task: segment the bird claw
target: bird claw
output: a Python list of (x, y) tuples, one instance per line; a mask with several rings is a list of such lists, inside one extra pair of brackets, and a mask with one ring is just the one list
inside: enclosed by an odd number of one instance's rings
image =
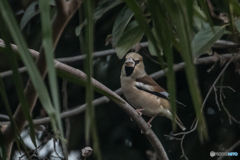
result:
[(151, 127), (153, 126), (149, 123), (147, 123), (150, 129)]
[(142, 116), (142, 112), (141, 111), (145, 109), (136, 109), (136, 110), (140, 116)]
[(142, 116), (142, 113), (139, 111), (137, 111), (140, 116)]
[(133, 121), (132, 117), (130, 117), (130, 120)]

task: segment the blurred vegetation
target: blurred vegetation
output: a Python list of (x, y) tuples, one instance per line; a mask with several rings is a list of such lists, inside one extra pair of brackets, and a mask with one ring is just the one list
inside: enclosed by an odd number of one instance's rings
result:
[[(9, 0), (1, 0), (0, 5), (0, 30), (0, 38), (5, 41), (6, 48), (0, 47), (0, 72), (13, 70), (13, 76), (3, 78), (1, 83), (0, 114), (9, 115), (11, 123), (15, 125), (12, 119), (12, 115), (20, 102), (23, 106), (24, 114), (30, 125), (31, 140), (26, 140), (26, 135), (20, 138), (18, 130), (14, 126), (18, 142), (13, 144), (12, 159), (17, 155), (15, 151), (21, 150), (24, 154), (26, 150), (32, 150), (35, 148), (28, 145), (30, 142), (46, 145), (46, 139), (54, 138), (62, 140), (61, 144), (67, 142), (67, 149), (69, 153), (76, 149), (80, 155), (80, 150), (88, 145), (93, 146), (93, 154), (96, 150), (98, 155), (91, 155), (88, 159), (142, 160), (146, 159), (155, 160), (149, 158), (146, 152), (153, 149), (151, 145), (134, 122), (130, 122), (130, 117), (112, 102), (102, 104), (93, 108), (91, 101), (107, 94), (103, 92), (93, 94), (89, 79), (91, 76), (112, 90), (120, 89), (120, 74), (124, 56), (127, 52), (137, 50), (144, 58), (145, 70), (149, 74), (168, 68), (167, 76), (156, 80), (162, 87), (168, 90), (171, 96), (172, 111), (177, 113), (189, 131), (196, 116), (199, 120), (197, 131), (187, 135), (183, 142), (183, 148), (188, 159), (212, 159), (209, 155), (211, 151), (220, 152), (225, 151), (240, 139), (240, 123), (230, 119), (224, 106), (235, 120), (240, 120), (240, 79), (239, 72), (240, 68), (239, 61), (234, 59), (217, 82), (216, 89), (211, 92), (201, 113), (202, 103), (212, 85), (222, 70), (227, 61), (223, 58), (216, 62), (202, 65), (194, 66), (194, 62), (201, 58), (213, 56), (220, 59), (225, 53), (239, 54), (240, 14), (240, 3), (236, 0), (157, 0), (128, 0), (124, 1), (118, 0), (101, 0), (84, 3), (70, 21), (65, 28), (55, 50), (51, 43), (51, 32), (50, 21), (56, 12), (55, 1), (51, 0), (40, 3), (32, 0), (23, 1)], [(181, 159), (182, 152), (180, 142), (172, 138), (164, 137), (171, 134), (181, 131), (165, 117), (158, 117), (152, 122), (153, 130), (162, 143), (170, 159)], [(86, 54), (88, 59), (67, 64), (88, 73), (88, 82), (83, 84), (71, 83), (75, 79), (64, 75), (57, 77), (53, 65), (53, 58), (71, 57)], [(65, 121), (60, 122), (59, 113), (64, 111), (63, 106), (62, 78), (69, 80), (67, 84), (67, 106), (71, 109), (81, 104), (88, 103), (87, 112), (70, 118), (70, 128)], [(42, 43), (46, 53), (48, 72), (47, 78), (43, 81), (40, 76), (27, 48), (39, 51)], [(32, 80), (34, 86), (37, 91), (39, 98), (32, 112), (26, 109), (28, 99), (22, 96), (23, 88), (27, 82), (29, 76)], [(32, 119), (42, 118), (48, 115), (51, 119), (51, 124), (44, 125), (46, 130), (33, 133)], [(92, 51), (102, 51), (113, 48), (116, 50), (116, 54), (91, 59)], [(173, 65), (185, 61), (185, 70), (174, 72)], [(11, 50), (10, 42), (19, 46), (19, 56)], [(179, 108), (175, 105), (174, 99), (177, 99), (188, 107), (183, 109)], [(27, 73), (19, 74), (16, 69), (23, 66), (27, 66)], [(1, 156), (5, 157), (2, 137), (0, 133)], [(139, 42), (148, 42), (148, 47), (137, 48)], [(44, 156), (49, 158), (54, 150), (49, 148)], [(233, 151), (240, 153), (240, 146), (236, 146)], [(66, 135), (66, 129), (70, 129), (68, 138)], [(218, 86), (228, 86), (222, 89)], [(160, 63), (153, 63), (155, 59)], [(235, 92), (228, 88), (229, 85)], [(150, 118), (143, 116), (146, 120)], [(221, 109), (219, 111), (218, 102)]]

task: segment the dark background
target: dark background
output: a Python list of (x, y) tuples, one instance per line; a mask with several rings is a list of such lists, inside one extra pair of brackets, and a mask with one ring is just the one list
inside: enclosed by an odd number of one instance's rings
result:
[[(141, 133), (139, 128), (134, 122), (130, 121), (130, 117), (125, 113), (113, 102), (110, 102), (96, 107), (96, 120), (103, 160), (147, 160), (146, 150), (153, 150), (147, 138)], [(214, 91), (212, 91), (204, 107), (204, 113), (208, 127), (209, 139), (201, 144), (197, 131), (187, 135), (183, 143), (185, 153), (190, 160), (195, 160), (216, 159), (210, 157), (210, 151), (224, 151), (232, 146), (240, 137), (240, 124), (233, 121), (229, 124), (229, 119), (227, 114), (221, 106), (221, 111), (217, 108)], [(120, 89), (120, 74), (123, 61), (118, 59), (116, 55), (111, 55), (94, 59), (94, 78), (112, 90)], [(224, 104), (233, 117), (240, 121), (240, 76), (236, 71), (236, 64), (232, 63), (227, 69), (224, 75), (223, 86), (230, 86), (237, 92), (233, 92), (229, 89), (223, 89), (225, 95)], [(79, 39), (75, 34), (75, 29), (79, 24), (79, 18), (77, 13), (69, 23), (65, 29), (54, 54), (56, 58), (74, 56), (82, 54)], [(163, 136), (172, 134), (171, 121), (164, 117), (156, 117), (152, 123), (152, 128), (162, 143), (170, 159), (185, 159), (181, 157), (182, 153), (179, 141)], [(178, 115), (187, 128), (189, 129), (195, 117), (194, 111), (188, 87), (184, 70), (176, 72), (177, 99), (188, 107), (184, 109), (178, 108)], [(111, 33), (114, 22), (119, 12), (124, 5), (124, 3), (106, 13), (103, 17), (98, 20), (95, 25), (95, 51), (99, 51), (111, 49), (111, 45), (105, 46), (105, 38)], [(79, 150), (85, 147), (84, 132), (84, 113), (70, 118), (71, 127), (68, 147), (69, 151), (74, 150)], [(196, 66), (199, 85), (203, 99), (204, 99), (211, 86), (223, 68), (218, 61), (214, 68), (208, 74), (207, 70), (211, 68), (213, 64), (202, 65)], [(40, 23), (40, 18), (38, 14), (31, 20), (23, 30), (29, 48), (38, 50), (41, 42)], [(85, 88), (69, 82), (67, 85), (68, 97), (68, 104), (69, 108), (85, 103)], [(16, 95), (12, 77), (4, 78), (4, 83), (6, 88), (13, 114), (18, 104), (18, 100)], [(150, 59), (145, 56), (149, 49), (145, 48), (140, 50), (139, 54), (143, 55), (146, 68), (146, 72), (150, 74), (162, 69), (158, 64), (153, 63)], [(27, 0), (28, 3), (24, 4), (19, 1), (10, 0), (14, 13), (20, 23), (23, 12), (32, 2)], [(2, 53), (0, 55), (0, 71), (2, 72), (10, 69), (8, 65), (9, 63)], [(39, 118), (43, 106), (38, 102), (33, 112), (33, 118)], [(70, 64), (70, 65), (83, 71), (84, 61), (80, 61)], [(163, 88), (167, 89), (166, 85), (166, 77), (156, 80)], [(5, 108), (1, 99), (0, 104), (0, 114), (6, 114)], [(180, 55), (176, 52), (174, 56), (176, 64), (182, 61)], [(27, 82), (28, 76), (25, 72), (22, 76), (25, 83)], [(216, 2), (212, 3), (221, 10), (221, 4)], [(240, 153), (240, 145), (232, 151)], [(220, 54), (229, 52), (225, 50), (217, 50)], [(59, 88), (61, 89), (62, 79), (59, 78)], [(102, 96), (99, 94), (95, 93), (95, 99)], [(48, 132), (51, 133), (50, 126), (47, 125)], [(93, 159), (93, 155), (86, 159)], [(147, 121), (150, 118), (143, 116)], [(225, 159), (234, 159), (232, 156)], [(219, 101), (219, 89), (217, 93)], [(177, 132), (182, 131), (178, 127)], [(216, 85), (221, 85), (219, 81)], [(21, 62), (18, 63), (21, 67)]]

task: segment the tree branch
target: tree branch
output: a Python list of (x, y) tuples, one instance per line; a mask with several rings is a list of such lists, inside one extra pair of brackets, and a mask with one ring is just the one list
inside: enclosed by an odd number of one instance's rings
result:
[[(211, 92), (214, 88), (216, 84), (220, 78), (224, 73), (227, 68), (230, 64), (235, 58), (239, 57), (239, 54), (235, 54), (235, 55), (233, 54), (231, 58), (228, 62), (224, 67), (223, 69), (218, 76), (212, 85), (207, 94), (204, 100), (201, 108), (201, 112), (203, 112), (203, 109), (208, 98)], [(184, 139), (186, 135), (191, 133), (195, 131), (197, 127), (198, 123), (198, 119), (196, 117), (192, 124), (192, 128), (191, 126), (192, 129), (186, 132), (182, 132), (175, 134), (173, 134), (173, 136), (184, 135), (182, 136), (181, 145), (183, 156), (184, 156), (186, 160), (188, 160), (187, 156), (185, 155), (184, 150), (182, 144)]]
[[(136, 114), (132, 107), (119, 97), (116, 93), (121, 94), (121, 89), (116, 90), (115, 93), (100, 83), (93, 79), (92, 82), (94, 86), (103, 89), (121, 100), (122, 101), (118, 101), (115, 99), (111, 99), (117, 104), (134, 119), (139, 126), (144, 132), (149, 140), (152, 144), (159, 156), (160, 157), (162, 156), (166, 158), (166, 154), (160, 142), (157, 138), (155, 134), (145, 125), (147, 123)], [(81, 71), (61, 63), (62, 62), (55, 61), (55, 66), (57, 70), (59, 70), (67, 72), (78, 76), (80, 78), (78, 79), (86, 80), (86, 75)], [(198, 59), (195, 63), (195, 65), (212, 63), (217, 61), (221, 58), (225, 58), (223, 59), (228, 60), (232, 57), (232, 54), (225, 54), (220, 57), (216, 58), (216, 56), (212, 56)], [(85, 110), (86, 104), (69, 111), (63, 112), (61, 115), (62, 119), (67, 117), (76, 115), (84, 111)], [(104, 97), (99, 98), (93, 101), (93, 105), (97, 105), (108, 102), (110, 98)], [(168, 69), (164, 70), (166, 71), (162, 70), (151, 75), (154, 79), (160, 78), (160, 77), (164, 76), (167, 70)], [(47, 118), (39, 119), (40, 120), (35, 120), (34, 123), (36, 125), (47, 123), (50, 121), (48, 117)], [(183, 62), (176, 65), (174, 65), (174, 71), (178, 71), (184, 68), (185, 64)], [(34, 58), (38, 57), (39, 53), (33, 50), (30, 50)], [(16, 52), (17, 50), (17, 46), (13, 46), (15, 50)], [(240, 59), (240, 55), (235, 58)]]
[[(87, 57), (84, 55), (80, 55), (78, 56), (69, 57), (63, 58), (57, 58), (56, 60), (67, 64), (72, 63), (83, 60)], [(95, 58), (110, 55), (112, 55), (116, 53), (117, 52), (113, 49), (108, 49), (110, 50), (98, 51), (97, 51), (92, 54), (94, 59)], [(233, 47), (237, 45), (236, 43), (228, 41), (220, 40), (219, 40), (214, 43), (214, 46), (218, 46), (222, 48), (223, 47)], [(7, 71), (0, 73), (0, 77), (4, 78), (8, 76), (12, 75), (12, 71), (10, 70), (8, 71)], [(200, 61), (206, 61), (205, 64), (208, 64), (209, 59), (206, 56), (206, 59), (198, 59), (197, 63), (194, 64), (201, 63), (205, 63)], [(20, 73), (26, 72), (26, 67), (22, 67), (18, 69)], [(148, 47), (148, 43), (147, 42), (143, 42), (139, 44), (143, 47)], [(0, 39), (0, 47), (5, 47), (5, 46), (2, 39)], [(223, 56), (227, 59), (232, 56), (230, 55), (232, 54), (224, 54)], [(16, 52), (17, 50), (17, 46), (13, 44), (12, 43), (12, 47)], [(31, 53), (36, 52), (35, 50), (29, 49), (29, 50)], [(180, 70), (185, 66), (183, 66), (179, 68)]]
[[(197, 59), (198, 60), (194, 63), (197, 65), (202, 65), (212, 63), (214, 63), (220, 60), (230, 60), (232, 56), (232, 54), (224, 54), (220, 56), (222, 57), (211, 56)], [(70, 117), (77, 115), (81, 113), (85, 110), (86, 104), (84, 104), (79, 106), (78, 106), (73, 109), (61, 113), (61, 118), (65, 118)], [(93, 101), (93, 105), (96, 106), (97, 106), (104, 103), (108, 103), (110, 100), (110, 99), (104, 96), (103, 97), (96, 99)], [(49, 116), (41, 119), (34, 120), (34, 124), (37, 125), (45, 124), (50, 122)], [(160, 71), (154, 73), (150, 75), (153, 79), (158, 79), (162, 77), (166, 74), (164, 70), (160, 70)], [(185, 66), (185, 63), (183, 62), (180, 63), (175, 65), (174, 64), (173, 68), (175, 72), (182, 70)], [(38, 56), (39, 53), (37, 51), (29, 49), (32, 54), (34, 58)], [(114, 92), (119, 95), (122, 94), (121, 88), (118, 89), (114, 91)], [(0, 119), (1, 118), (5, 120), (8, 120), (6, 116), (2, 115), (0, 115)], [(13, 49), (17, 52), (18, 51), (16, 45), (12, 44)], [(240, 56), (239, 54), (236, 58), (236, 60), (240, 60)], [(56, 68), (57, 70), (61, 70), (61, 68), (57, 67)], [(3, 125), (3, 123), (5, 124), (7, 122), (1, 122)], [(6, 46), (1, 46), (4, 47)], [(27, 125), (26, 123), (25, 126)]]
[[(110, 98), (113, 101), (125, 111), (137, 124), (139, 126), (150, 142), (158, 155), (159, 159), (167, 160), (168, 158), (166, 153), (161, 143), (157, 137), (151, 129), (150, 129), (145, 121), (131, 106), (118, 95), (105, 86), (103, 85), (99, 82), (92, 78), (92, 85), (97, 88), (99, 88), (104, 91), (108, 93), (109, 97), (108, 98), (104, 97), (103, 97), (99, 100), (94, 100), (93, 104), (97, 105), (96, 104), (103, 101), (109, 101)], [(86, 81), (86, 74), (79, 70), (62, 63), (57, 61), (53, 61), (55, 62), (55, 67), (57, 70), (61, 70), (61, 72), (66, 72), (78, 77), (79, 80)], [(33, 56), (34, 57), (38, 57), (38, 53), (35, 51), (36, 52), (31, 52)], [(78, 108), (78, 110), (82, 110), (85, 109), (86, 105), (82, 106), (84, 107)], [(49, 118), (44, 118), (44, 122), (46, 119), (48, 122)], [(75, 110), (71, 112), (74, 114), (73, 112), (77, 112)]]

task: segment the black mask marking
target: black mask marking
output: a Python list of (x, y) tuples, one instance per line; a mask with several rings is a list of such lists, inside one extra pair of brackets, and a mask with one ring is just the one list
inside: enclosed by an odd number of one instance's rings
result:
[(127, 77), (131, 75), (133, 72), (136, 65), (139, 64), (140, 61), (138, 60), (134, 61), (136, 60), (132, 60), (135, 62), (135, 66), (133, 67), (129, 67), (125, 66), (125, 72)]
[(131, 75), (133, 73), (134, 67), (129, 67), (125, 66), (125, 72), (127, 77)]

